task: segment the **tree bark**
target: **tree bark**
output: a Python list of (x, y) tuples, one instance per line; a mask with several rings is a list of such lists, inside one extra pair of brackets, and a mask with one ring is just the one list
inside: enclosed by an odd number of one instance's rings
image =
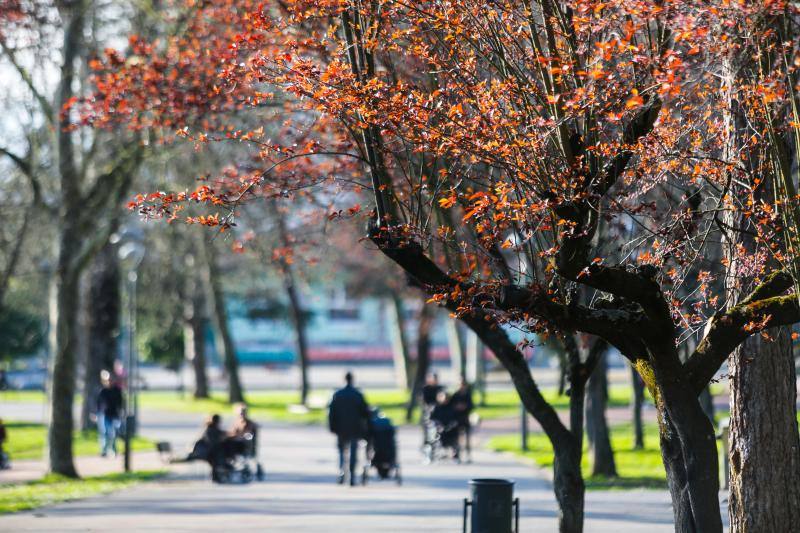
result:
[(224, 293), (222, 289), (215, 250), (212, 243), (204, 243), (206, 283), (209, 291), (209, 298), (211, 302), (211, 308), (217, 331), (217, 346), (223, 357), (223, 362), (228, 381), (228, 398), (230, 403), (245, 402), (244, 394), (239, 375), (238, 361), (233, 340), (230, 332), (227, 311), (225, 306)]
[(389, 299), (387, 308), (390, 326), (392, 350), (395, 374), (395, 379), (397, 387), (402, 390), (407, 391), (411, 388), (413, 379), (412, 368), (406, 331), (405, 311), (402, 299), (400, 295), (393, 291)]
[(730, 528), (732, 533), (743, 533), (768, 531), (777, 533), (795, 531), (800, 523), (800, 441), (796, 416), (796, 376), (790, 336), (787, 328), (775, 328), (768, 331), (774, 339), (771, 343), (757, 335), (750, 338), (732, 354), (729, 360), (731, 414), (730, 419), (730, 484), (729, 507)]
[(613, 451), (610, 439), (610, 433), (606, 418), (606, 411), (608, 396), (607, 363), (607, 343), (599, 338), (594, 343), (591, 350), (601, 350), (597, 363), (587, 383), (586, 422), (587, 434), (593, 456), (592, 469), (592, 475), (600, 475), (608, 477), (616, 477), (617, 473)]
[(645, 394), (644, 395), (645, 386), (641, 377), (633, 366), (631, 366), (631, 376), (633, 396), (631, 404), (631, 411), (633, 431), (633, 440), (634, 442), (633, 449), (638, 450), (644, 448), (644, 434), (642, 412)]
[(710, 387), (705, 387), (699, 396), (699, 400), (702, 408), (707, 417), (715, 424), (715, 416), (713, 398), (710, 391)]
[(195, 277), (189, 276), (184, 298), (184, 322), (183, 326), (184, 338), (184, 357), (192, 366), (194, 378), (194, 389), (193, 394), (194, 398), (209, 398), (209, 392), (206, 359), (206, 343), (205, 328), (207, 323), (206, 308), (206, 303), (202, 286)]
[(427, 374), (430, 367), (430, 352), (431, 342), (430, 335), (433, 323), (434, 315), (432, 306), (426, 304), (427, 297), (423, 296), (419, 317), (417, 335), (417, 356), (415, 372), (412, 389), (406, 410), (406, 422), (410, 423), (413, 418), (413, 413), (416, 407), (418, 399), (424, 385)]
[(289, 302), (291, 316), (294, 327), (300, 368), (300, 400), (302, 405), (306, 405), (310, 387), (308, 374), (309, 360), (305, 313), (296, 286), (295, 278), (291, 265), (283, 265), (284, 282)]
[(108, 242), (95, 258), (94, 263), (89, 275), (88, 306), (89, 313), (88, 336), (88, 346), (84, 370), (83, 399), (81, 418), (81, 429), (86, 430), (92, 427), (91, 416), (96, 410), (96, 396), (101, 387), (100, 374), (103, 370), (113, 372), (114, 363), (118, 355), (118, 330), (120, 322), (120, 273), (116, 246)]
[(722, 524), (719, 506), (718, 460), (715, 435), (713, 425), (701, 408), (698, 398), (679, 383), (661, 378), (659, 382), (662, 388), (655, 393), (659, 411), (661, 451), (673, 504), (676, 531), (681, 533), (722, 532)]
[(74, 478), (79, 477), (74, 465), (72, 444), (73, 440), (73, 400), (75, 392), (76, 349), (77, 339), (77, 311), (80, 291), (78, 277), (68, 266), (75, 241), (67, 230), (66, 235), (62, 234), (59, 256), (59, 266), (54, 274), (50, 300), (50, 319), (52, 354), (50, 374), (50, 421), (48, 438), (50, 469), (52, 473)]

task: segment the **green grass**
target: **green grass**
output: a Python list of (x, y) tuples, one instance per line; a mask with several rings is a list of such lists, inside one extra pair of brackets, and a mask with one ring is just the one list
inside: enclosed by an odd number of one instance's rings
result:
[[(47, 429), (45, 425), (34, 423), (10, 421), (5, 421), (7, 432), (7, 438), (4, 448), (9, 455), (12, 461), (24, 459), (41, 459), (44, 454)], [(74, 433), (73, 452), (76, 456), (98, 455), (100, 450), (96, 431)], [(134, 451), (143, 450), (149, 451), (154, 449), (154, 442), (137, 436), (132, 442)], [(121, 452), (121, 441), (118, 441), (118, 448)]]
[(28, 391), (10, 390), (5, 390), (0, 392), (0, 402), (5, 403), (19, 402), (38, 403), (43, 403), (46, 399), (45, 392), (33, 390)]
[[(587, 490), (629, 489), (636, 488), (666, 488), (666, 477), (659, 448), (658, 429), (656, 423), (645, 424), (645, 448), (641, 450), (634, 450), (631, 424), (622, 424), (612, 427), (611, 434), (612, 446), (614, 450), (616, 465), (619, 477), (615, 478), (608, 478), (601, 476), (588, 476), (590, 470), (590, 458), (587, 453), (585, 442), (582, 464)], [(540, 467), (551, 468), (553, 463), (553, 451), (550, 442), (543, 433), (534, 433), (529, 436), (529, 452), (521, 452), (520, 435), (500, 435), (489, 440), (489, 447), (497, 451), (505, 451), (533, 459)]]
[[(295, 409), (299, 399), (297, 392), (285, 391), (270, 391), (268, 392), (251, 392), (246, 394), (251, 416), (258, 418), (308, 424), (324, 423), (327, 415), (326, 405), (333, 391), (315, 391), (310, 394), (308, 403), (310, 407), (306, 410)], [(194, 399), (189, 394), (182, 396), (175, 392), (145, 391), (140, 394), (140, 405), (150, 408), (204, 414), (218, 413), (226, 417), (231, 409), (224, 392), (214, 392), (210, 399)], [(520, 402), (514, 390), (496, 391), (490, 390), (487, 395), (487, 404), (476, 409), (482, 419), (493, 419), (519, 415), (520, 410)], [(406, 393), (399, 390), (386, 390), (368, 389), (363, 392), (369, 404), (379, 408), (396, 423), (402, 423), (405, 418)], [(627, 406), (631, 396), (630, 388), (624, 385), (610, 387), (609, 406)], [(569, 397), (561, 395), (554, 389), (542, 391), (545, 397), (556, 409), (565, 409), (569, 407)], [(476, 403), (479, 397), (476, 393), (475, 397)]]
[(79, 479), (73, 479), (51, 474), (37, 481), (17, 484), (10, 484), (0, 485), (0, 515), (37, 508), (45, 505), (107, 493), (127, 487), (139, 482), (153, 479), (164, 475), (166, 471), (142, 471), (129, 473), (117, 473)]

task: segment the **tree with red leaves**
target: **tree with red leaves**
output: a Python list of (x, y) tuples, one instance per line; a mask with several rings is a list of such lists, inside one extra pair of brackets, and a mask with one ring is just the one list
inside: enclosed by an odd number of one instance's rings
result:
[[(235, 223), (237, 206), (254, 197), (300, 196), (310, 187), (352, 187), (371, 196), (373, 210), (364, 213), (369, 241), (408, 274), (413, 283), (474, 331), (508, 371), (522, 401), (554, 445), (554, 490), (559, 504), (561, 531), (582, 531), (584, 483), (581, 474), (583, 390), (598, 356), (573, 357), (568, 372), (572, 394), (569, 425), (564, 424), (540, 392), (522, 353), (503, 328), (510, 325), (540, 336), (582, 334), (602, 338), (629, 359), (649, 388), (658, 409), (661, 447), (678, 531), (721, 531), (714, 430), (697, 397), (736, 348), (751, 336), (800, 321), (796, 282), (794, 169), (798, 120), (784, 120), (796, 106), (793, 85), (797, 72), (796, 8), (783, 1), (683, 3), (656, 0), (489, 2), (462, 0), (419, 2), (364, 0), (292, 0), (272, 3), (215, 1), (188, 5), (185, 37), (151, 44), (134, 38), (130, 56), (111, 53), (97, 67), (98, 98), (85, 104), (85, 120), (100, 127), (124, 119), (133, 127), (164, 127), (201, 145), (211, 141), (247, 143), (254, 148), (251, 160), (236, 162), (237, 171), (191, 192), (141, 194), (132, 205), (145, 215), (176, 218), (188, 205), (203, 204), (212, 210), (186, 220), (226, 230)], [(779, 20), (786, 31), (770, 45), (777, 58), (756, 71), (754, 84), (741, 85), (740, 105), (766, 119), (744, 143), (746, 150), (730, 151), (730, 101), (720, 84), (720, 68), (765, 20)], [(722, 260), (721, 242), (733, 234), (752, 235), (747, 249), (734, 247), (737, 277), (748, 280), (731, 300), (720, 283), (733, 259)], [(762, 175), (749, 164), (748, 152), (771, 152), (779, 141), (792, 148), (778, 153), (776, 167)]]

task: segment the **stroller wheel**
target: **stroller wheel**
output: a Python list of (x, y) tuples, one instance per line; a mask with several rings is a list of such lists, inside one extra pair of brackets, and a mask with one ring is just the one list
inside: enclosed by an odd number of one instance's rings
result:
[(263, 481), (265, 476), (264, 473), (262, 466), (259, 464), (257, 464), (255, 477), (257, 481)]
[(253, 475), (249, 468), (248, 469), (247, 467), (242, 470), (241, 475), (242, 483), (250, 483), (253, 479)]
[(402, 485), (402, 477), (399, 468), (396, 468), (395, 473), (395, 480), (397, 485), (400, 486)]
[(368, 467), (364, 467), (363, 472), (362, 470), (361, 483), (362, 485), (366, 485), (368, 480)]

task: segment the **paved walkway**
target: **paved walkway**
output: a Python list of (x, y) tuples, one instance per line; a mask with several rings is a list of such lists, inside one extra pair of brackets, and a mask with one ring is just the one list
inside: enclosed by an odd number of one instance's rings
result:
[[(390, 482), (377, 482), (354, 488), (335, 485), (334, 438), (319, 426), (294, 426), (263, 423), (260, 453), (267, 473), (266, 481), (243, 486), (216, 486), (207, 479), (207, 466), (200, 464), (184, 465), (165, 480), (143, 484), (109, 495), (46, 507), (39, 510), (0, 517), (0, 531), (219, 531), (233, 528), (285, 532), (451, 532), (460, 530), (463, 497), (467, 496), (467, 480), (479, 477), (498, 477), (516, 479), (515, 494), (521, 498), (522, 531), (556, 531), (556, 509), (552, 489), (545, 473), (508, 455), (476, 450), (472, 465), (438, 464), (424, 467), (418, 459), (419, 431), (413, 427), (400, 430), (400, 455), (405, 483), (401, 488)], [(670, 499), (665, 491), (587, 492), (586, 532), (672, 532)], [(170, 439), (178, 448), (188, 446), (197, 435), (202, 416), (143, 412), (142, 434), (156, 440)], [(137, 455), (135, 467), (141, 468), (144, 458)], [(8, 406), (0, 407), (0, 416), (8, 416)]]

